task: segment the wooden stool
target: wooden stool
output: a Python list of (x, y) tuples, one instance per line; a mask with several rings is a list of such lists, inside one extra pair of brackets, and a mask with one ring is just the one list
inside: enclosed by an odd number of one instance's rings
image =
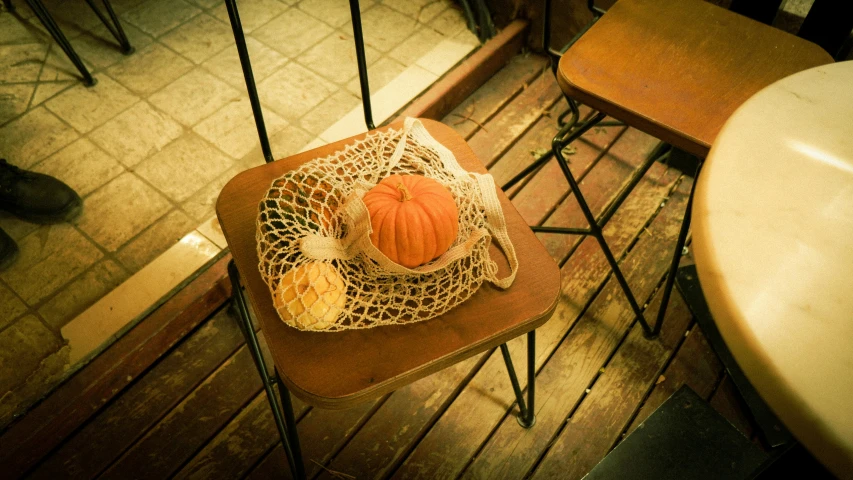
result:
[[(535, 329), (546, 321), (555, 310), (560, 289), (560, 270), (503, 192), (498, 192), (508, 231), (519, 261), (519, 267), (512, 287), (502, 290), (486, 283), (469, 299), (442, 316), (426, 321), (406, 325), (328, 333), (299, 331), (284, 324), (273, 307), (271, 295), (259, 272), (255, 238), (258, 206), (274, 179), (310, 160), (327, 156), (362, 138), (364, 134), (254, 168), (237, 175), (222, 189), (215, 209), (233, 257), (229, 270), (242, 329), (264, 385), (291, 469), (297, 478), (304, 478), (305, 474), (289, 391), (310, 405), (326, 408), (343, 408), (369, 401), (470, 357), (500, 346), (520, 410), (519, 423), (527, 429), (534, 424)], [(226, 0), (265, 157), (272, 159), (238, 13), (234, 0)], [(452, 152), (462, 167), (472, 172), (487, 173), (466, 142), (455, 131), (438, 122), (422, 119), (422, 123), (433, 137)], [(350, 0), (366, 122), (372, 128), (358, 1)], [(527, 333), (527, 397), (525, 401), (505, 342)], [(253, 309), (273, 359), (275, 374), (269, 375), (249, 313), (249, 304)], [(492, 244), (492, 258), (498, 262), (498, 277), (508, 273), (509, 266), (500, 250)], [(281, 407), (273, 387), (277, 383), (281, 394)]]
[[(664, 155), (694, 155), (697, 177), (701, 163), (723, 123), (748, 98), (762, 88), (788, 75), (816, 66), (832, 62), (832, 57), (819, 47), (807, 41), (700, 0), (621, 0), (606, 12), (594, 6), (594, 0), (587, 1), (594, 20), (561, 53), (550, 50), (550, 0), (546, 0), (545, 12), (544, 45), (551, 56), (558, 82), (570, 105), (571, 118), (564, 123), (552, 143), (553, 152), (589, 224), (589, 228), (533, 227), (533, 231), (594, 236), (600, 245), (639, 322), (648, 336), (656, 336), (660, 330), (689, 228), (692, 190), (663, 292), (663, 302), (653, 327), (646, 319), (603, 236), (603, 229), (618, 207), (658, 157), (654, 154), (636, 171), (629, 184), (602, 214), (596, 217), (587, 204), (562, 152), (565, 147), (609, 116), (677, 147), (673, 152), (657, 151)], [(552, 157), (548, 155), (540, 158), (503, 186), (505, 190), (536, 170)], [(596, 110), (581, 121), (577, 101)]]

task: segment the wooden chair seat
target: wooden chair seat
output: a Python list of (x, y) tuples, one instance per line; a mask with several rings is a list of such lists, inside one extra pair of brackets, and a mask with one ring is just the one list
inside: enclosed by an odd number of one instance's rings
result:
[[(375, 398), (476, 354), (504, 343), (543, 324), (555, 310), (560, 287), (559, 268), (503, 193), (498, 193), (520, 264), (515, 282), (508, 290), (499, 290), (486, 282), (473, 297), (441, 317), (408, 325), (328, 333), (303, 332), (285, 325), (274, 310), (270, 293), (259, 273), (255, 239), (258, 205), (274, 179), (308, 161), (335, 153), (364, 134), (245, 171), (235, 177), (223, 188), (216, 207), (218, 218), (275, 363), (287, 388), (295, 395), (309, 404), (325, 408), (344, 408)], [(485, 173), (485, 168), (465, 142), (456, 132), (439, 122), (423, 119), (423, 123), (434, 138), (452, 151), (462, 167), (470, 171)], [(493, 246), (492, 257), (498, 261), (501, 275), (507, 274), (509, 268), (500, 250)]]
[(788, 75), (834, 61), (828, 53), (813, 43), (700, 0), (619, 0), (560, 59), (557, 75), (558, 84), (566, 95), (703, 159), (723, 124), (744, 101), (764, 87)]

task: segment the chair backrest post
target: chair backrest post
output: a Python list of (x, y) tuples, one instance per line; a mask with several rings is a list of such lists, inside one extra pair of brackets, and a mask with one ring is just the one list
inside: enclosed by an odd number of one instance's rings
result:
[(543, 15), (543, 48), (546, 54), (550, 56), (551, 26), (551, 0), (545, 0)]
[[(225, 0), (227, 10), (235, 39), (238, 54), (243, 72), (264, 158), (267, 163), (274, 162), (263, 116), (258, 93), (252, 69), (243, 29), (236, 4), (236, 0)], [(350, 4), (354, 37), (365, 120), (368, 129), (373, 130), (375, 127), (372, 116), (365, 51), (363, 37), (359, 4), (358, 0), (350, 0)]]
[(249, 97), (258, 132), (262, 150), (265, 161), (269, 163), (274, 161), (271, 150), (256, 86), (243, 30), (238, 11), (234, 0), (225, 0), (227, 10), (235, 39), (235, 41), (248, 92)]
[(373, 121), (368, 78), (367, 71), (366, 58), (362, 31), (361, 18), (358, 0), (350, 0), (350, 6), (358, 69), (365, 121), (368, 129), (372, 130), (376, 128)]

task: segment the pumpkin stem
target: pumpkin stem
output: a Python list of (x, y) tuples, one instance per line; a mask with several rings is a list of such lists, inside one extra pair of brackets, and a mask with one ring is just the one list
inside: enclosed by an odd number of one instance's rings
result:
[(406, 187), (402, 182), (398, 183), (397, 188), (401, 193), (400, 201), (403, 202), (412, 200), (413, 198), (407, 187)]

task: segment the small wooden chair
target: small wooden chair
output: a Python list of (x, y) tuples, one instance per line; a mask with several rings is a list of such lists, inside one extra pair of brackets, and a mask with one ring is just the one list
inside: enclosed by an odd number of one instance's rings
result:
[[(701, 0), (621, 0), (605, 12), (587, 0), (594, 19), (564, 49), (556, 51), (550, 49), (550, 27), (551, 1), (546, 0), (543, 32), (545, 49), (550, 55), (557, 80), (570, 105), (571, 118), (564, 123), (552, 143), (553, 152), (589, 224), (590, 228), (533, 227), (533, 231), (594, 236), (598, 241), (639, 322), (648, 336), (655, 337), (660, 330), (689, 227), (691, 204), (689, 200), (667, 279), (661, 306), (654, 327), (647, 321), (602, 234), (604, 225), (657, 158), (653, 155), (637, 170), (626, 188), (598, 218), (591, 211), (562, 153), (563, 148), (609, 116), (675, 146), (672, 155), (684, 152), (697, 157), (696, 175), (715, 137), (725, 121), (745, 100), (764, 87), (788, 75), (834, 61), (827, 52), (807, 41)], [(540, 158), (503, 186), (506, 190), (551, 159), (550, 155)], [(583, 120), (579, 118), (578, 102), (596, 110)]]
[[(500, 346), (520, 410), (519, 423), (527, 429), (534, 424), (535, 329), (546, 321), (555, 309), (560, 289), (559, 268), (503, 193), (498, 192), (511, 238), (519, 260), (517, 275), (512, 287), (502, 290), (485, 283), (470, 299), (438, 318), (414, 324), (330, 333), (303, 332), (285, 325), (274, 309), (270, 293), (259, 272), (255, 238), (258, 206), (274, 179), (308, 161), (335, 153), (365, 134), (253, 168), (237, 175), (222, 190), (215, 209), (233, 257), (228, 269), (242, 328), (265, 388), (291, 469), (297, 478), (304, 478), (305, 474), (289, 392), (311, 405), (329, 409), (344, 408), (373, 399), (477, 354)], [(235, 0), (226, 0), (265, 157), (272, 159)], [(462, 167), (470, 171), (487, 172), (465, 141), (455, 131), (438, 122), (422, 119), (424, 125), (433, 137), (453, 152)], [(350, 0), (366, 122), (372, 130), (372, 125), (358, 2)], [(526, 402), (515, 372), (506, 342), (526, 332), (528, 385)], [(275, 375), (269, 375), (249, 314), (249, 303), (254, 311), (275, 365)], [(509, 265), (496, 247), (492, 246), (492, 258), (497, 259), (500, 276), (509, 272)], [(282, 409), (273, 388), (274, 383), (280, 388)]]

